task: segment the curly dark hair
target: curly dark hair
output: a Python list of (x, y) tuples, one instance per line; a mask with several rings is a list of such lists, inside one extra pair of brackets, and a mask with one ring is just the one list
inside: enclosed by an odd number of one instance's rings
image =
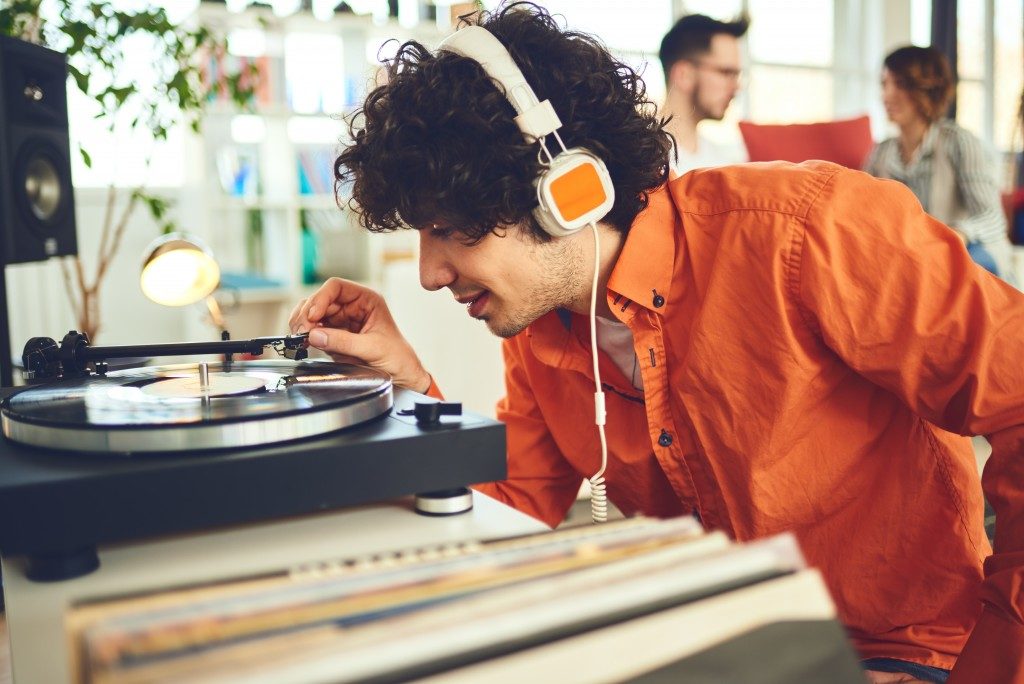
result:
[(940, 51), (933, 47), (907, 46), (896, 49), (885, 57), (883, 64), (893, 75), (899, 88), (907, 93), (920, 115), (931, 122), (937, 121), (944, 117), (954, 96), (955, 90), (954, 76), (948, 58)]
[[(549, 238), (530, 213), (538, 203), (533, 183), (542, 169), (538, 145), (527, 141), (513, 119), (515, 111), (477, 62), (446, 51), (435, 54), (414, 40), (401, 45), (394, 59), (384, 61), (388, 82), (370, 92), (364, 104), (348, 120), (352, 142), (335, 161), (336, 194), (351, 183), (350, 206), (361, 214), (360, 223), (370, 231), (383, 232), (408, 227), (420, 229), (442, 224), (470, 244), (510, 226), (529, 225), (537, 241)], [(459, 24), (484, 26), (504, 44), (541, 101), (549, 98), (564, 125), (558, 130), (567, 147), (584, 146), (605, 161), (616, 190), (615, 204), (605, 220), (624, 234), (648, 202), (649, 193), (667, 180), (670, 143), (639, 74), (614, 58), (593, 36), (561, 29), (549, 12), (531, 3), (516, 3), (494, 11), (466, 15)]]

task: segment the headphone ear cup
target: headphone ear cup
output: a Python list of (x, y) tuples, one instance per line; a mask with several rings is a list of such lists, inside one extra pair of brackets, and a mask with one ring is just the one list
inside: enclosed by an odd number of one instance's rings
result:
[(614, 204), (614, 186), (604, 163), (594, 154), (583, 148), (572, 148), (557, 155), (535, 181), (538, 205), (533, 214), (546, 232), (555, 237), (569, 236), (592, 223), (600, 221), (610, 212)]
[(574, 228), (568, 228), (561, 223), (549, 209), (541, 191), (542, 186), (548, 173), (544, 171), (537, 179), (534, 184), (537, 191), (538, 206), (532, 212), (534, 217), (543, 230), (548, 234), (556, 238), (569, 236), (581, 230), (585, 226), (581, 226)]
[(553, 237), (566, 237), (577, 232), (583, 228), (566, 229), (558, 223), (550, 213), (540, 208), (534, 210), (533, 215), (537, 222), (547, 233)]

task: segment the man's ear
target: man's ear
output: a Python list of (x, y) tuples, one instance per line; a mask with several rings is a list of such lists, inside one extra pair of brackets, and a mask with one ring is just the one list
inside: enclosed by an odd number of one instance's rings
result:
[(695, 66), (692, 62), (685, 60), (678, 60), (670, 69), (668, 84), (669, 89), (675, 89), (684, 94), (688, 94), (692, 93), (695, 87), (697, 73)]

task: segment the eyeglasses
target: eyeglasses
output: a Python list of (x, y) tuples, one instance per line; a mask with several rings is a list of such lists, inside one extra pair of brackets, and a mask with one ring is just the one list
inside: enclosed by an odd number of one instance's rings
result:
[(727, 67), (716, 65), (706, 61), (700, 60), (691, 62), (698, 68), (706, 69), (715, 73), (726, 79), (736, 81), (740, 80), (744, 74), (743, 70), (733, 67)]

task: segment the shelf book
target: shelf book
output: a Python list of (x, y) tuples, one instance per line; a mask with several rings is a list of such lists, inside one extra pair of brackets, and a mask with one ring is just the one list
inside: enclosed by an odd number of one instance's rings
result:
[[(637, 518), (601, 525), (507, 539), (400, 550), (367, 558), (341, 559), (286, 569), (279, 573), (175, 589), (139, 596), (117, 597), (73, 606), (66, 619), (79, 681), (99, 684), (145, 682), (220, 682), (403, 681), (481, 667), (606, 630), (622, 629), (673, 610), (694, 609), (708, 600), (753, 589), (781, 579), (800, 577), (808, 600), (816, 599), (815, 620), (833, 621), (834, 611), (818, 575), (806, 569), (793, 537), (786, 535), (737, 546), (720, 533), (706, 534), (692, 518), (661, 520)], [(858, 670), (841, 635), (836, 645), (851, 673)]]

